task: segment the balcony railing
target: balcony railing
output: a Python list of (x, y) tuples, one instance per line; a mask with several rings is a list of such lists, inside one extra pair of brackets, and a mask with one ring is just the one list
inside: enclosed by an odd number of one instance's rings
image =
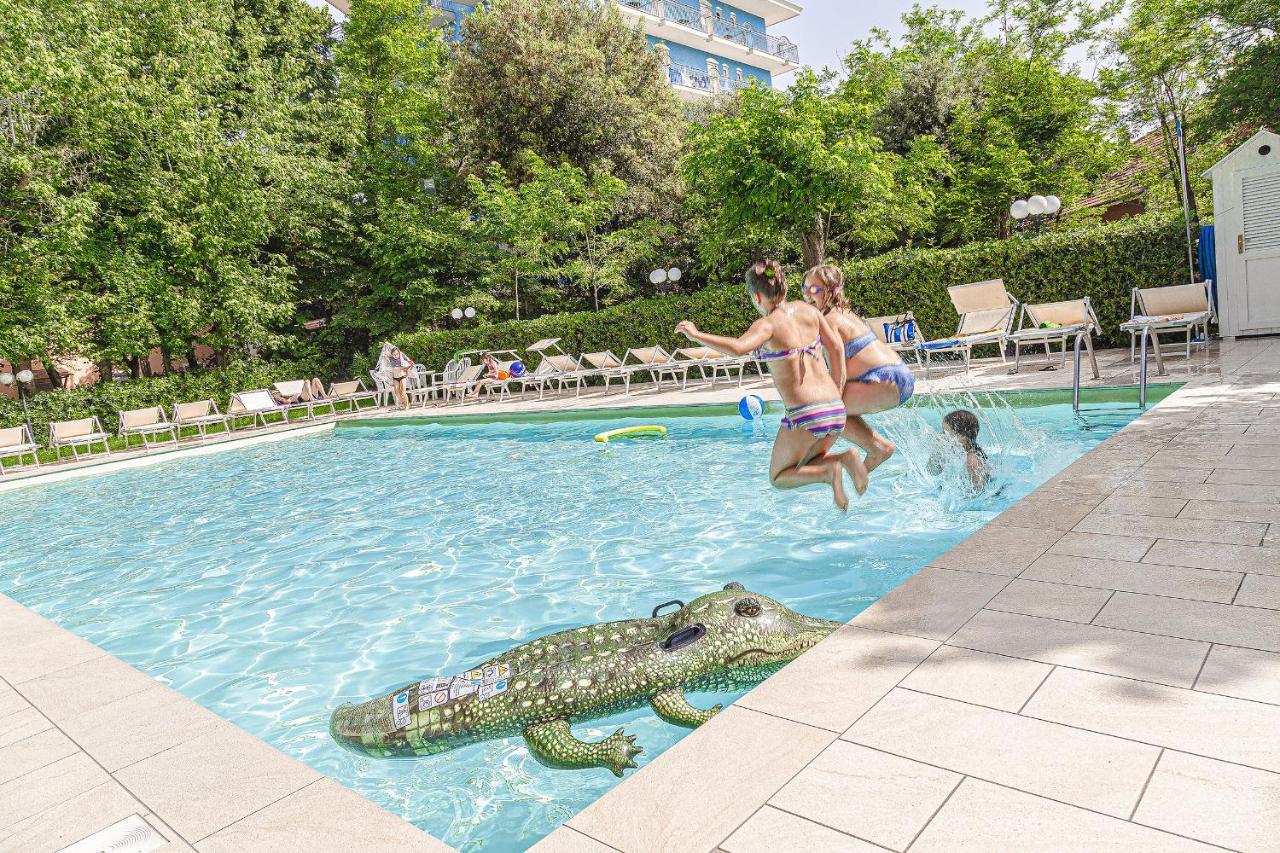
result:
[(721, 19), (717, 20), (703, 14), (701, 8), (673, 0), (619, 0), (622, 4), (652, 16), (665, 19), (692, 29), (713, 34), (757, 51), (776, 56), (790, 63), (799, 64), (798, 47), (788, 39), (778, 37), (748, 26)]
[(714, 92), (712, 79), (707, 70), (676, 63), (672, 63), (668, 68), (668, 76), (672, 85), (680, 86), (710, 93)]

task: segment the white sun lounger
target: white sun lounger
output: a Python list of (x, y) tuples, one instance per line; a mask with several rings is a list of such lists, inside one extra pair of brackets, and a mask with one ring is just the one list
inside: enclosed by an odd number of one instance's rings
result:
[(583, 380), (583, 372), (578, 361), (564, 351), (559, 345), (560, 338), (539, 340), (525, 349), (529, 352), (541, 356), (541, 361), (533, 372), (517, 380), (522, 384), (522, 394), (527, 386), (533, 384), (539, 384), (539, 398), (541, 401), (546, 386), (555, 384), (562, 392), (568, 384), (576, 387), (576, 396), (580, 396)]
[[(755, 360), (750, 355), (738, 357), (729, 356), (709, 347), (688, 347), (677, 349), (674, 355), (688, 362), (688, 369), (696, 368), (702, 379), (709, 380), (713, 386), (721, 373), (727, 382), (732, 380), (735, 370), (738, 378), (738, 387), (742, 385), (746, 366)], [(688, 370), (686, 370), (683, 387), (687, 387)]]
[(18, 460), (18, 467), (23, 466), (22, 456), (31, 455), (34, 466), (39, 467), (37, 451), (41, 448), (34, 441), (29, 431), (29, 427), (25, 425), (0, 429), (0, 475), (4, 475), (3, 457), (16, 456)]
[(1052, 359), (1051, 346), (1055, 343), (1062, 345), (1061, 362), (1065, 367), (1068, 347), (1078, 335), (1084, 334), (1083, 341), (1090, 358), (1094, 379), (1099, 378), (1099, 371), (1093, 349), (1092, 336), (1100, 332), (1100, 326), (1088, 297), (1081, 299), (1039, 304), (1023, 304), (1018, 329), (1006, 339), (1014, 344), (1015, 354), (1014, 373), (1018, 372), (1020, 365), (1020, 351), (1023, 346), (1045, 346), (1045, 363)]
[(221, 424), (224, 432), (230, 432), (230, 427), (227, 416), (221, 413), (215, 401), (209, 399), (198, 401), (174, 404), (172, 422), (179, 430), (185, 426), (195, 427), (198, 431), (202, 443), (206, 440), (208, 427), (217, 424)]
[(298, 398), (297, 402), (286, 404), (290, 410), (305, 409), (307, 419), (314, 419), (316, 408), (328, 407), (332, 415), (336, 416), (336, 409), (332, 400), (326, 399), (310, 399), (310, 386), (308, 380), (289, 380), (291, 381), (275, 382), (273, 386), (278, 394), (286, 398)]
[(923, 357), (927, 378), (930, 370), (930, 355), (957, 352), (962, 353), (966, 374), (970, 369), (972, 347), (983, 344), (996, 344), (1003, 362), (1005, 358), (1004, 343), (1016, 317), (1018, 301), (1007, 292), (1002, 279), (948, 287), (948, 293), (960, 319), (955, 335), (950, 338), (918, 343), (916, 349)]
[(62, 447), (70, 447), (76, 461), (80, 460), (79, 447), (84, 446), (87, 455), (94, 455), (93, 444), (102, 443), (102, 453), (110, 454), (108, 443), (110, 437), (103, 428), (97, 416), (69, 421), (50, 422), (49, 427), (49, 446), (55, 450), (59, 459)]
[(359, 402), (364, 399), (374, 402), (375, 408), (378, 404), (378, 396), (377, 392), (369, 390), (360, 379), (331, 383), (327, 393), (330, 400), (334, 402), (351, 402), (353, 412), (360, 412)]
[(263, 427), (267, 426), (267, 416), (271, 414), (281, 414), (287, 424), (290, 406), (277, 404), (268, 390), (262, 389), (237, 393), (231, 399), (227, 414), (228, 419), (232, 430), (236, 429), (238, 421), (248, 416), (253, 424), (261, 423)]
[(610, 351), (584, 353), (579, 360), (580, 375), (584, 378), (603, 378), (605, 385), (605, 391), (606, 395), (613, 379), (621, 379), (624, 386), (624, 394), (629, 394), (630, 379), (633, 371), (624, 365), (622, 360)]
[(678, 360), (660, 346), (629, 349), (623, 359), (624, 365), (630, 366), (634, 372), (648, 372), (652, 380), (660, 387), (664, 377), (670, 377), (673, 381), (686, 382), (689, 366), (688, 362)]
[[(1197, 283), (1154, 288), (1134, 288), (1131, 294), (1131, 319), (1119, 328), (1131, 334), (1131, 362), (1135, 360), (1137, 339), (1147, 328), (1156, 345), (1155, 350), (1160, 374), (1164, 372), (1159, 334), (1180, 333), (1185, 334), (1185, 357), (1190, 358), (1192, 343), (1207, 347), (1210, 341), (1209, 323), (1217, 319), (1209, 294), (1210, 282)], [(1201, 332), (1200, 340), (1193, 342), (1193, 336), (1198, 328)], [(1182, 347), (1175, 344), (1174, 352)]]
[(158, 445), (159, 436), (167, 432), (175, 443), (178, 439), (178, 431), (176, 425), (168, 421), (163, 407), (158, 405), (145, 408), (118, 412), (119, 422), (119, 435), (125, 439), (127, 448), (129, 437), (135, 435), (141, 437), (145, 449), (150, 449), (153, 438)]

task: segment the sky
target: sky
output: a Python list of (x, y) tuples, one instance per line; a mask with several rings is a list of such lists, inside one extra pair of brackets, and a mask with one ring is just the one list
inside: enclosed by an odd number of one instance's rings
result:
[[(873, 27), (881, 27), (895, 36), (902, 31), (900, 16), (914, 5), (915, 0), (798, 0), (804, 11), (798, 17), (771, 28), (771, 32), (790, 37), (799, 47), (802, 63), (818, 68), (824, 65), (837, 69), (852, 40), (867, 37)], [(933, 5), (963, 10), (968, 18), (986, 13), (987, 0), (930, 0), (920, 5)], [(789, 76), (779, 80), (785, 87)]]

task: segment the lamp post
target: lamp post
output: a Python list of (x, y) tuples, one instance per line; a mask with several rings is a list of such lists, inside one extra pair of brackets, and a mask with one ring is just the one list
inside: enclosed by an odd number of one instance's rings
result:
[(656, 286), (669, 282), (673, 284), (679, 282), (682, 277), (682, 271), (677, 267), (672, 267), (668, 269), (660, 268), (655, 269), (650, 273), (649, 278), (650, 282)]
[(476, 314), (476, 309), (469, 306), (465, 308), (456, 307), (452, 309), (449, 316), (456, 322), (461, 323), (465, 319), (469, 320), (475, 318)]
[(29, 440), (34, 441), (34, 433), (31, 423), (26, 398), (25, 386), (33, 381), (34, 375), (30, 369), (22, 369), (16, 375), (7, 371), (0, 373), (0, 385), (8, 386), (15, 385), (24, 413), (24, 418), (28, 431)]
[(1019, 227), (1024, 228), (1032, 222), (1036, 223), (1037, 233), (1046, 217), (1056, 215), (1061, 208), (1061, 201), (1056, 195), (1033, 195), (1026, 199), (1015, 200), (1011, 205), (1009, 211), (1011, 217)]

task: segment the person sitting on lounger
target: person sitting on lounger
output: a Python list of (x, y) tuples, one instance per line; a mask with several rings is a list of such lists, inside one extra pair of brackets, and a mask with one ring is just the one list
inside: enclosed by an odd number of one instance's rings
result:
[(862, 416), (888, 411), (906, 403), (914, 393), (914, 377), (899, 355), (883, 342), (860, 316), (854, 312), (844, 292), (844, 275), (835, 265), (818, 265), (807, 271), (804, 282), (804, 299), (826, 316), (843, 340), (847, 379), (842, 396), (848, 415), (843, 436), (866, 452), (864, 463), (868, 474), (895, 453), (895, 445), (868, 425)]
[[(990, 465), (987, 454), (977, 440), (981, 426), (976, 415), (972, 411), (958, 409), (950, 412), (943, 419), (942, 434), (965, 454), (965, 472), (974, 491), (978, 492), (985, 488), (990, 476)], [(929, 458), (928, 468), (931, 474), (940, 474), (945, 465), (945, 454), (936, 453)]]
[(682, 321), (675, 331), (695, 342), (736, 357), (751, 353), (761, 362), (766, 364), (787, 411), (772, 448), (770, 479), (775, 488), (786, 489), (817, 483), (829, 483), (838, 509), (847, 510), (848, 500), (843, 481), (844, 470), (851, 475), (858, 496), (866, 491), (868, 477), (860, 456), (853, 448), (840, 453), (828, 453), (840, 431), (844, 430), (846, 413), (839, 391), (845, 380), (845, 363), (838, 334), (821, 313), (807, 303), (787, 301), (787, 288), (782, 267), (776, 261), (757, 262), (747, 270), (746, 281), (750, 297), (761, 317), (739, 338), (703, 333), (691, 321)]
[(480, 356), (485, 366), (485, 375), (474, 383), (473, 390), (477, 399), (483, 389), (499, 385), (510, 379), (510, 374), (502, 369), (499, 363), (491, 353), (485, 352)]
[(292, 405), (307, 402), (318, 402), (328, 399), (323, 384), (318, 377), (314, 377), (308, 381), (304, 381), (299, 394), (293, 395), (285, 395), (276, 390), (272, 390), (272, 396), (276, 403), (282, 405)]

